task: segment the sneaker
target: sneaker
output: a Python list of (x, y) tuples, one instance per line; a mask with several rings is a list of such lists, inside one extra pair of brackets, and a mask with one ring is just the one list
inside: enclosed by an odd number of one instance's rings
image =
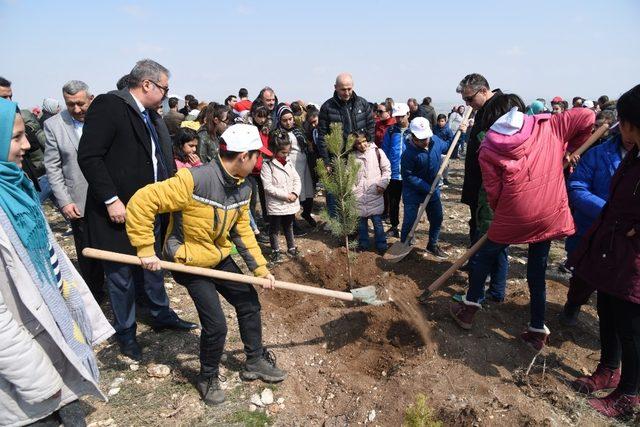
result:
[(243, 371), (239, 374), (243, 380), (251, 380), (260, 379), (265, 382), (281, 382), (287, 377), (287, 373), (276, 366), (276, 357), (272, 352), (265, 349), (262, 356), (254, 360), (248, 360)]
[(310, 226), (315, 229), (317, 225), (317, 223), (310, 213), (306, 213), (308, 214), (303, 213), (301, 216), (304, 220), (305, 219)]
[(197, 381), (196, 387), (200, 394), (202, 400), (208, 405), (216, 405), (225, 401), (225, 394), (220, 385), (220, 380), (218, 375), (214, 375), (209, 377), (204, 377), (200, 375)]
[(637, 396), (624, 394), (617, 389), (604, 398), (590, 398), (587, 402), (590, 406), (603, 415), (613, 418), (617, 418), (631, 415), (640, 404), (639, 397)]
[(549, 329), (545, 325), (543, 329), (539, 329), (533, 328), (530, 325), (527, 330), (523, 332), (520, 336), (523, 341), (531, 348), (536, 352), (540, 352), (548, 342), (548, 337), (550, 333)]
[(435, 245), (431, 246), (427, 246), (426, 251), (439, 258), (446, 258), (450, 255), (449, 254), (441, 249), (438, 245)]
[(477, 311), (483, 307), (478, 303), (467, 301), (464, 295), (461, 302), (455, 302), (450, 304), (449, 309), (450, 314), (459, 326), (466, 330), (471, 329), (472, 325), (473, 319)]
[(386, 233), (386, 237), (390, 237), (399, 238), (400, 236), (400, 234), (397, 227), (391, 227)]
[(613, 389), (617, 387), (620, 380), (620, 376), (621, 372), (619, 368), (615, 369), (608, 368), (601, 363), (600, 362), (592, 375), (581, 377), (572, 382), (572, 386), (578, 393), (590, 394), (600, 390)]
[(283, 254), (278, 250), (276, 250), (271, 253), (270, 262), (273, 264), (278, 264), (283, 262), (284, 260)]
[(355, 252), (358, 253), (367, 252), (369, 249), (359, 245), (355, 248)]
[(384, 256), (388, 248), (380, 248), (376, 249), (377, 254), (381, 256)]
[(293, 258), (298, 258), (300, 254), (299, 250), (295, 247), (288, 249), (287, 252), (288, 255)]
[(569, 327), (573, 327), (577, 325), (578, 313), (579, 315), (581, 307), (571, 304), (567, 302), (564, 306), (562, 311), (559, 316), (559, 322), (562, 326)]

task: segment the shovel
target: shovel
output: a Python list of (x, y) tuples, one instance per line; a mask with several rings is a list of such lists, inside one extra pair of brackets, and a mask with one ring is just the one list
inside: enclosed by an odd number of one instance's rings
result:
[[(469, 259), (481, 248), (488, 238), (487, 234), (485, 234), (456, 261), (451, 266), (448, 270), (439, 277), (418, 297), (418, 301), (422, 304), (425, 304), (432, 293), (444, 285), (447, 280)], [(573, 158), (582, 154), (592, 145), (603, 136), (605, 132), (610, 128), (608, 124), (604, 123), (577, 149), (569, 156)], [(569, 166), (570, 162), (565, 162), (563, 168), (565, 169)], [(617, 123), (610, 127), (614, 128), (619, 124)]]
[[(399, 241), (395, 243), (388, 249), (383, 258), (387, 261), (394, 263), (399, 262), (410, 253), (414, 246), (414, 234), (428, 204), (432, 196), (438, 187), (444, 171), (455, 148), (462, 133), (461, 130), (458, 129), (445, 157), (442, 162), (437, 174), (431, 186), (430, 191), (419, 207), (418, 213), (410, 231), (404, 242)], [(467, 123), (473, 108), (467, 108), (463, 116), (462, 123)]]
[[(334, 298), (346, 301), (354, 301), (377, 306), (389, 302), (386, 300), (381, 300), (377, 298), (375, 286), (369, 286), (353, 289), (349, 292), (331, 290), (293, 283), (281, 281), (275, 281), (275, 288)], [(225, 280), (249, 284), (258, 285), (269, 284), (268, 279), (200, 267), (185, 265), (161, 260), (160, 264), (163, 269), (167, 270)], [(142, 261), (136, 256), (124, 254), (92, 248), (84, 248), (82, 254), (86, 257), (107, 261), (140, 266)]]

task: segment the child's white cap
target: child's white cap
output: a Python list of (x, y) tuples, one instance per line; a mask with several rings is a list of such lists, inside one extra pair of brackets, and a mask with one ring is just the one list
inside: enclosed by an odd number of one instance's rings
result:
[(431, 130), (429, 121), (423, 117), (415, 117), (410, 123), (409, 129), (413, 135), (417, 138), (422, 140), (429, 138), (434, 135)]
[(264, 147), (258, 131), (257, 127), (249, 124), (235, 124), (226, 129), (221, 136), (226, 146), (226, 151), (237, 152), (243, 152), (257, 150), (268, 156), (272, 156), (271, 151)]

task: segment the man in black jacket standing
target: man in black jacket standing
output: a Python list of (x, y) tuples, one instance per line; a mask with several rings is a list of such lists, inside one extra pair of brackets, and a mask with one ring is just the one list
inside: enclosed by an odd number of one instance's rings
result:
[[(330, 156), (327, 149), (325, 138), (329, 132), (331, 123), (341, 123), (343, 128), (343, 135), (346, 141), (347, 136), (356, 131), (365, 131), (368, 141), (374, 141), (375, 129), (375, 122), (371, 108), (368, 102), (353, 91), (353, 80), (350, 73), (342, 73), (337, 76), (334, 87), (335, 89), (333, 97), (324, 102), (320, 109), (318, 123), (318, 152), (328, 169), (330, 162)], [(330, 215), (335, 217), (335, 202), (331, 195), (327, 193), (327, 204)]]
[[(462, 100), (476, 111), (473, 127), (470, 130), (465, 161), (465, 172), (462, 191), (462, 203), (467, 204), (470, 208), (471, 217), (469, 223), (471, 245), (479, 239), (477, 228), (477, 219), (478, 197), (482, 182), (482, 176), (478, 158), (478, 152), (481, 142), (479, 134), (487, 131), (493, 123), (487, 123), (484, 117), (486, 111), (493, 100), (494, 95), (502, 93), (500, 89), (491, 90), (487, 81), (482, 75), (473, 73), (464, 77), (456, 89), (457, 93), (461, 94)], [(468, 127), (464, 122), (459, 129), (464, 133)]]
[[(135, 255), (136, 251), (130, 244), (125, 228), (126, 204), (136, 191), (148, 184), (164, 180), (175, 174), (171, 140), (166, 125), (156, 110), (169, 91), (168, 85), (169, 71), (161, 65), (151, 60), (140, 60), (129, 74), (128, 88), (96, 97), (87, 112), (78, 151), (78, 163), (88, 183), (88, 190), (85, 215), (88, 224), (90, 245), (96, 248)], [(136, 282), (144, 285), (144, 292), (147, 297), (154, 329), (175, 329), (188, 330), (196, 328), (196, 324), (183, 321), (171, 310), (165, 289), (162, 271), (144, 271), (138, 267), (104, 261), (117, 339), (123, 354), (137, 360), (141, 359), (141, 349), (136, 340), (135, 297)], [(156, 252), (160, 252), (160, 222), (156, 220)]]

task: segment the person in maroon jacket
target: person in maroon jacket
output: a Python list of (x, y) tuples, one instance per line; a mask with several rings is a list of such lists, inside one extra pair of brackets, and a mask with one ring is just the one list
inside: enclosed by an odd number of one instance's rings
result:
[(601, 361), (592, 375), (579, 378), (572, 384), (579, 392), (590, 393), (607, 389), (616, 389), (604, 398), (592, 398), (587, 402), (597, 411), (609, 417), (618, 417), (631, 414), (639, 405), (640, 373), (640, 130), (640, 84), (619, 97), (617, 108), (622, 140), (635, 145), (621, 163), (612, 180), (609, 200), (596, 222), (583, 238), (579, 247), (570, 257), (569, 264), (574, 267), (574, 275), (587, 286), (592, 286), (598, 290), (597, 310), (600, 323)]

